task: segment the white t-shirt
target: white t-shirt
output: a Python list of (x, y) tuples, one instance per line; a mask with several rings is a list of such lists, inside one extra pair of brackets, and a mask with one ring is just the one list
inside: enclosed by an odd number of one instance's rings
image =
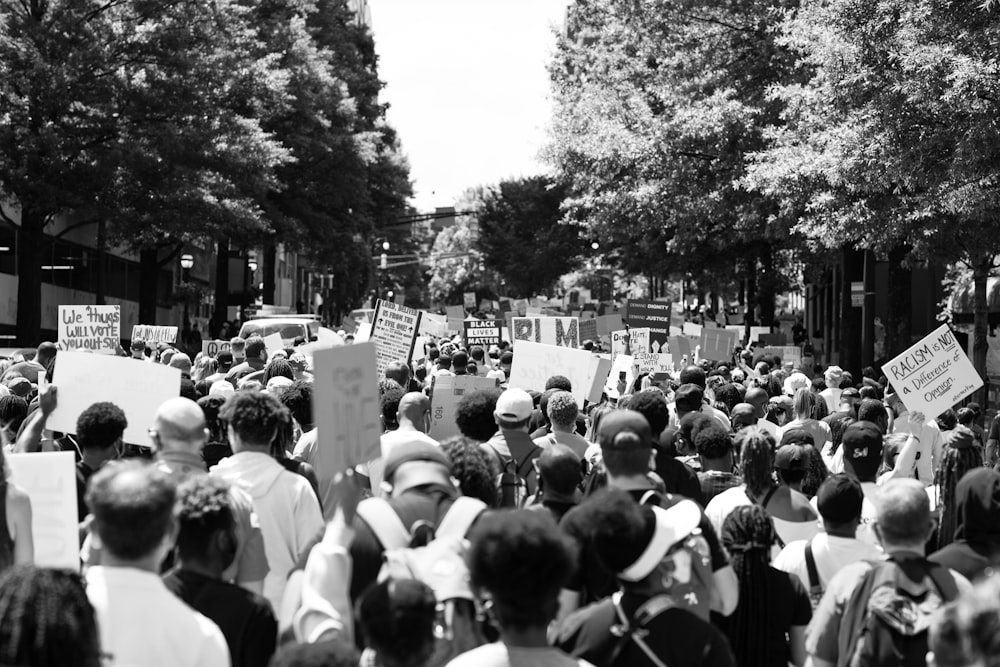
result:
[[(881, 548), (881, 544), (873, 528), (877, 518), (877, 511), (875, 499), (880, 490), (875, 482), (860, 482), (864, 496), (861, 514), (861, 521), (856, 532), (856, 539), (871, 545)], [(813, 497), (810, 502), (819, 516), (817, 498)]]
[(783, 429), (772, 422), (764, 418), (759, 418), (756, 425), (768, 432), (774, 437), (776, 444), (780, 444)]
[(713, 497), (705, 509), (705, 514), (710, 520), (717, 535), (722, 535), (722, 526), (725, 520), (732, 511), (738, 507), (753, 504), (747, 495), (745, 484), (727, 489)]
[[(873, 560), (881, 558), (882, 552), (877, 546), (855, 539), (827, 535), (824, 531), (811, 539), (813, 555), (820, 583), (824, 588), (838, 571), (849, 564), (864, 560)], [(810, 585), (805, 556), (806, 540), (788, 543), (772, 564), (775, 568), (798, 576), (807, 591)]]
[(400, 444), (412, 442), (421, 442), (439, 447), (439, 442), (422, 432), (414, 429), (396, 429), (382, 434), (380, 439), (381, 445), (381, 455), (384, 460), (394, 447)]
[[(943, 443), (943, 437), (937, 424), (932, 420), (926, 422), (912, 434), (920, 439), (916, 463), (916, 478), (926, 486), (932, 485), (934, 477), (934, 472), (937, 468), (941, 460)], [(908, 413), (904, 412), (894, 420), (893, 433), (912, 433), (907, 417)]]
[(551, 647), (532, 648), (520, 647), (509, 647), (500, 642), (479, 646), (460, 655), (450, 661), (446, 667), (594, 667), (590, 663), (584, 660), (574, 658), (557, 648)]

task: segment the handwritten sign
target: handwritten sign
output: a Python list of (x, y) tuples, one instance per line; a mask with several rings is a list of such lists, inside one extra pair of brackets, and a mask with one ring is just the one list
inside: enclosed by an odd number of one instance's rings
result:
[(906, 408), (913, 412), (921, 412), (929, 418), (935, 417), (981, 388), (984, 383), (948, 326), (943, 325), (882, 367), (882, 371), (888, 378)]
[(702, 328), (699, 353), (702, 358), (715, 361), (730, 361), (739, 337), (736, 332), (720, 328), (712, 329)]
[(683, 323), (682, 331), (683, 335), (691, 337), (700, 338), (702, 330), (702, 326), (696, 323), (688, 322)]
[(120, 344), (120, 327), (121, 317), (119, 305), (59, 305), (58, 310), (58, 342), (61, 350), (86, 350), (103, 354), (115, 354)]
[(529, 301), (526, 299), (518, 299), (513, 302), (513, 312), (518, 316), (526, 316), (529, 305)]
[(316, 351), (313, 358), (314, 372), (313, 412), (318, 430), (315, 464), (324, 509), (336, 509), (327, 505), (335, 475), (355, 465), (376, 459), (381, 455), (379, 409), (376, 364), (376, 345), (371, 342)]
[(637, 352), (632, 355), (634, 364), (638, 373), (656, 374), (657, 373), (670, 373), (673, 368), (672, 359), (670, 354), (650, 352)]
[(799, 365), (801, 361), (801, 349), (796, 346), (771, 346), (763, 348), (763, 353), (768, 356), (777, 356), (781, 358), (784, 365), (789, 365), (795, 367)]
[(205, 356), (216, 357), (220, 351), (231, 351), (231, 345), (229, 341), (223, 340), (202, 340), (202, 352)]
[[(651, 350), (650, 346), (651, 330), (648, 328), (637, 328), (612, 332), (611, 337), (611, 351), (613, 360), (620, 354), (634, 354), (638, 352), (647, 352)], [(629, 351), (626, 352), (625, 345), (626, 335), (628, 336), (629, 344)]]
[(567, 317), (514, 317), (512, 321), (512, 336), (515, 341), (522, 340), (542, 344), (578, 348), (580, 344), (579, 327), (579, 318)]
[(439, 338), (447, 336), (448, 330), (448, 319), (444, 316), (423, 312), (420, 323), (419, 334), (425, 336), (431, 336)]
[(501, 341), (501, 324), (495, 320), (465, 320), (464, 325), (465, 340), (468, 346), (478, 345), (487, 348), (491, 345), (498, 345)]
[(32, 510), (32, 528), (34, 548), (34, 566), (79, 570), (79, 541), (77, 520), (76, 473), (74, 454), (68, 451), (12, 454), (6, 454), (6, 460), (10, 467), (12, 481), (25, 491), (30, 498)]
[(770, 334), (770, 327), (758, 327), (750, 326), (750, 332), (749, 343), (755, 343), (760, 342), (760, 336)]
[(181, 370), (158, 364), (143, 364), (126, 357), (111, 357), (75, 352), (60, 352), (52, 383), (58, 386), (58, 404), (48, 421), (48, 427), (56, 431), (76, 433), (76, 422), (81, 413), (96, 402), (112, 402), (124, 411), (128, 424), (123, 437), (126, 443), (141, 445), (149, 445), (147, 430), (152, 424), (156, 413), (162, 403), (180, 394)]
[(133, 325), (131, 340), (140, 339), (147, 343), (154, 342), (173, 343), (177, 340), (178, 326)]
[(455, 420), (458, 403), (466, 393), (478, 390), (496, 388), (499, 383), (499, 379), (465, 375), (461, 376), (444, 375), (436, 377), (431, 402), (431, 423), (429, 435), (439, 441), (461, 434)]
[(547, 379), (555, 375), (562, 375), (570, 380), (574, 397), (581, 406), (590, 392), (589, 376), (591, 352), (568, 347), (543, 344), (516, 338), (513, 351), (514, 357), (508, 386), (529, 390), (544, 391)]
[(460, 305), (455, 305), (451, 306), (446, 306), (446, 313), (447, 319), (464, 319), (466, 314), (464, 307)]
[(382, 377), (387, 366), (396, 361), (410, 362), (421, 319), (421, 311), (379, 299), (376, 306), (370, 340), (375, 343), (378, 376)]

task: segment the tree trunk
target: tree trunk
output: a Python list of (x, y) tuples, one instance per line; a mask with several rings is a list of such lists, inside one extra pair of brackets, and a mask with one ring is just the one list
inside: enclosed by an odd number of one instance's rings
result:
[(276, 279), (276, 248), (275, 244), (266, 244), (263, 248), (262, 267), (263, 281), (262, 304), (275, 305)]
[(222, 239), (217, 242), (217, 259), (215, 275), (215, 303), (213, 317), (213, 336), (217, 336), (228, 316), (229, 284), (229, 239)]
[(842, 250), (843, 262), (842, 277), (839, 282), (840, 312), (839, 356), (842, 367), (852, 373), (853, 377), (860, 382), (862, 365), (861, 354), (862, 322), (862, 309), (852, 305), (851, 284), (863, 278), (862, 252), (845, 246)]
[(889, 253), (888, 301), (889, 305), (888, 320), (885, 324), (885, 359), (891, 359), (906, 349), (911, 343), (912, 297), (912, 271), (901, 264), (908, 253), (909, 248), (901, 247), (893, 250)]
[[(974, 368), (983, 380), (987, 382), (988, 319), (987, 282), (993, 257), (987, 257), (977, 262), (973, 269), (974, 285), (974, 323), (973, 346), (973, 360)], [(988, 385), (984, 385), (975, 398), (982, 405), (987, 405), (987, 389)]]
[(745, 315), (747, 322), (747, 326), (757, 326), (758, 324), (756, 317), (756, 306), (758, 302), (757, 288), (758, 290), (757, 275), (756, 258), (752, 256), (748, 257), (746, 265), (747, 269), (746, 280)]
[(96, 252), (97, 258), (95, 289), (95, 303), (98, 305), (105, 305), (107, 272), (106, 271), (106, 247), (107, 243), (106, 234), (106, 222), (102, 219), (98, 221)]
[(43, 234), (45, 219), (41, 212), (24, 207), (21, 211), (21, 221), (17, 252), (18, 266), (18, 277), (16, 339), (19, 346), (34, 347), (40, 343), (42, 306), (41, 294)]
[(760, 277), (758, 285), (757, 302), (760, 308), (761, 318), (761, 326), (773, 326), (775, 310), (775, 288), (776, 282), (774, 275), (773, 248), (770, 243), (762, 245), (759, 257), (760, 261)]
[(143, 248), (140, 252), (140, 277), (139, 324), (156, 324), (156, 315), (158, 295), (158, 280), (159, 270), (158, 253), (155, 248)]

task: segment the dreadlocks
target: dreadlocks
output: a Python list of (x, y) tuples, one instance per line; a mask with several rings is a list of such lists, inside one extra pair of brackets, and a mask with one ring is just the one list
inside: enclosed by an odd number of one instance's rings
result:
[(772, 474), (775, 443), (774, 438), (766, 431), (756, 426), (750, 426), (741, 430), (736, 436), (736, 443), (740, 453), (740, 464), (747, 491), (754, 497), (760, 497), (775, 485)]
[(63, 570), (37, 568), (30, 566), (18, 566), (7, 571), (0, 580), (0, 665), (58, 665), (68, 667), (100, 667), (100, 641), (94, 612), (79, 575)]
[(950, 446), (945, 448), (939, 468), (935, 476), (935, 483), (938, 494), (938, 506), (940, 511), (937, 538), (937, 549), (941, 549), (954, 541), (954, 535), (956, 527), (956, 513), (955, 490), (959, 481), (967, 472), (983, 466), (982, 451), (976, 446), (960, 448)]
[(739, 665), (773, 665), (784, 661), (781, 655), (772, 655), (772, 645), (768, 640), (774, 609), (769, 588), (767, 584), (770, 564), (770, 549), (775, 537), (775, 530), (772, 521), (763, 508), (757, 505), (739, 506), (729, 514), (722, 526), (721, 539), (724, 546), (731, 554), (732, 565), (739, 581), (739, 603), (735, 611), (725, 622), (726, 633)]

